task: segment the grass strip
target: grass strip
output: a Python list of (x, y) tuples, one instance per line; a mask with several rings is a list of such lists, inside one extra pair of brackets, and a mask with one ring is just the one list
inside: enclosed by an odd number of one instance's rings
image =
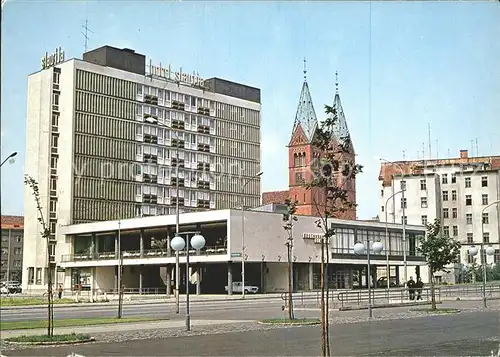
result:
[(51, 343), (72, 342), (78, 342), (87, 341), (91, 340), (91, 336), (86, 334), (79, 334), (74, 333), (70, 334), (66, 334), (49, 336), (45, 335), (38, 335), (26, 336), (26, 335), (8, 338), (4, 341), (18, 343), (47, 344)]
[(321, 323), (322, 322), (318, 319), (310, 319), (304, 318), (300, 319), (300, 318), (295, 319), (281, 318), (277, 318), (273, 319), (266, 319), (258, 321), (262, 324), (277, 324), (298, 325), (312, 325)]
[[(86, 318), (64, 319), (54, 319), (54, 328), (63, 327), (71, 327), (95, 325), (112, 324), (127, 323), (150, 322), (157, 321), (166, 319), (151, 317), (123, 317), (119, 319), (115, 317), (109, 318), (102, 318), (97, 317), (93, 318)], [(35, 320), (31, 321), (0, 321), (0, 331), (10, 330), (37, 329), (47, 327), (47, 320)]]
[[(47, 305), (48, 303), (47, 298), (35, 298), (13, 297), (2, 297), (0, 300), (0, 307), (17, 306), (41, 305)], [(75, 303), (75, 301), (67, 298), (61, 299), (54, 299), (54, 304), (68, 304)]]
[(415, 312), (424, 312), (440, 314), (448, 314), (459, 313), (460, 311), (459, 309), (453, 308), (439, 308), (435, 309), (429, 308), (422, 308), (418, 309), (413, 309), (410, 311)]

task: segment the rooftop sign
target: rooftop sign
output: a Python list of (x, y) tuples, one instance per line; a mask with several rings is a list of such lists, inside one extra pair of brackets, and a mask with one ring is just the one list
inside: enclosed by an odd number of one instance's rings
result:
[(63, 50), (59, 47), (60, 48), (56, 48), (54, 53), (49, 55), (49, 54), (50, 53), (46, 52), (44, 57), (41, 58), (41, 69), (43, 70), (49, 68), (65, 61), (65, 54)]
[(169, 80), (184, 83), (195, 86), (203, 86), (204, 79), (196, 72), (188, 73), (183, 72), (181, 67), (179, 71), (174, 71), (170, 64), (166, 67), (162, 67), (161, 63), (157, 66), (153, 65), (150, 59), (149, 70), (149, 75), (155, 76)]

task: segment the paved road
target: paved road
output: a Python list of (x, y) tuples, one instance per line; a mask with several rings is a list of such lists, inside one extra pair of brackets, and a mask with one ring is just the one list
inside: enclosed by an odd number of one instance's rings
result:
[[(191, 311), (191, 315), (195, 318), (210, 318), (214, 317), (218, 319), (222, 315), (232, 316), (235, 319), (257, 319), (266, 317), (269, 312), (275, 315), (281, 312), (282, 301), (275, 299), (269, 300), (261, 299), (256, 300), (216, 301), (198, 301), (190, 303)], [(175, 312), (175, 303), (150, 303), (139, 305), (124, 304), (123, 309), (123, 316), (128, 317), (153, 317), (184, 318), (185, 302), (181, 301), (179, 316)], [(117, 310), (117, 304), (112, 305), (65, 307), (55, 305), (54, 312), (55, 319), (62, 319), (88, 317), (111, 317), (116, 316)], [(43, 320), (47, 318), (47, 307), (45, 307), (5, 310), (1, 310), (1, 315), (2, 321), (12, 321)]]
[[(497, 351), (500, 347), (500, 326), (498, 313), (483, 311), (444, 316), (432, 316), (408, 319), (331, 325), (331, 356), (375, 356), (379, 355), (400, 356), (462, 356), (471, 355), (490, 356), (492, 350)], [(85, 356), (101, 356), (105, 355), (126, 356), (245, 356), (316, 356), (320, 354), (320, 331), (318, 327), (294, 327), (263, 331), (252, 331), (213, 335), (208, 335), (132, 341), (123, 343), (98, 343), (85, 345), (43, 348), (8, 351), (6, 356), (66, 356), (73, 352)]]

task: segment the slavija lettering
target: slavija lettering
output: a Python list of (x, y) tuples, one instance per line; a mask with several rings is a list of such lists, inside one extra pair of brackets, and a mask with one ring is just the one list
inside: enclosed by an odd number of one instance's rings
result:
[(153, 66), (150, 61), (150, 74), (156, 76), (168, 79), (169, 80), (186, 83), (192, 85), (199, 86), (203, 86), (203, 78), (199, 76), (199, 74), (193, 71), (193, 73), (186, 73), (182, 72), (182, 68), (178, 71), (173, 71), (171, 65), (167, 67), (162, 67), (161, 64), (158, 66)]
[(42, 57), (41, 62), (42, 71), (44, 69), (45, 69), (49, 68), (58, 64), (64, 62), (65, 54), (63, 50), (59, 47), (60, 48), (56, 48), (54, 53), (49, 55), (49, 54), (50, 53), (46, 52), (44, 57)]

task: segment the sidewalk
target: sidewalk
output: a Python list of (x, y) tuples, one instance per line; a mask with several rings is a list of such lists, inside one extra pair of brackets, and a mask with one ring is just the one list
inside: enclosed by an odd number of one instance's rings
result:
[[(111, 332), (146, 330), (177, 328), (185, 328), (185, 320), (166, 320), (162, 321), (135, 323), (105, 324), (101, 325), (96, 325), (55, 328), (55, 334), (65, 334), (78, 333), (91, 335), (95, 334)], [(255, 322), (252, 320), (192, 320), (191, 324), (193, 328), (200, 326), (223, 325)], [(47, 330), (45, 327), (41, 329), (9, 330), (2, 330), (1, 335), (2, 339), (25, 335), (41, 335), (45, 334)]]

